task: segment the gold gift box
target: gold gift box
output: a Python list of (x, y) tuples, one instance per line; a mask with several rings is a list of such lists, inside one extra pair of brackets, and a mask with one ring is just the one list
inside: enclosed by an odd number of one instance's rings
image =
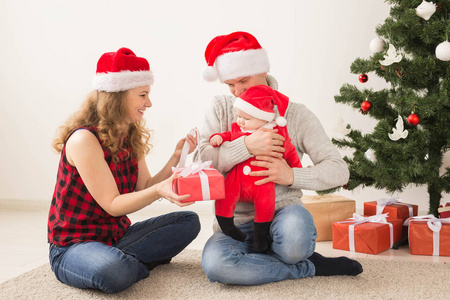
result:
[(332, 224), (335, 222), (342, 221), (352, 217), (355, 212), (356, 206), (355, 200), (336, 195), (304, 195), (301, 199), (306, 209), (312, 214), (318, 234), (316, 241), (332, 241)]

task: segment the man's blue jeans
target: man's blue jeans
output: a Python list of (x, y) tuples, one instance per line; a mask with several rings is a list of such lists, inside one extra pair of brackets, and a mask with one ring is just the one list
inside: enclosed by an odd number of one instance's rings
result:
[(50, 244), (50, 264), (58, 280), (72, 286), (85, 289), (98, 289), (110, 294), (123, 290), (138, 281), (149, 276), (149, 272), (143, 263), (167, 260), (181, 252), (198, 234), (200, 230), (200, 223), (197, 213), (185, 211), (187, 212), (176, 212), (149, 219), (132, 225), (116, 245), (111, 246), (98, 242), (83, 242), (63, 247)]
[(243, 232), (247, 234), (247, 239), (243, 242), (239, 242), (220, 232), (215, 232), (207, 242), (203, 250), (202, 265), (208, 279), (212, 282), (243, 285), (257, 285), (289, 279), (315, 276), (315, 267), (307, 258), (313, 254), (317, 235), (312, 215), (301, 205), (288, 205), (276, 211), (270, 230), (270, 235), (273, 241), (270, 249), (267, 254), (255, 253), (252, 248), (253, 236), (253, 221), (237, 227)]

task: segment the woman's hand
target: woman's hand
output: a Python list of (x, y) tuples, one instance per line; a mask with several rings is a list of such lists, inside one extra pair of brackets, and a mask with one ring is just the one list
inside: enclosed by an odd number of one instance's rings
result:
[(173, 175), (165, 180), (160, 182), (155, 185), (155, 190), (159, 197), (164, 198), (173, 203), (181, 207), (187, 206), (192, 204), (195, 202), (182, 202), (182, 201), (187, 199), (191, 196), (189, 195), (177, 195), (173, 190), (173, 182), (176, 178), (180, 177), (180, 175), (174, 174)]
[(181, 156), (182, 151), (185, 141), (187, 141), (188, 142), (190, 146), (188, 154), (192, 153), (196, 148), (197, 146), (197, 137), (193, 137), (193, 136), (188, 134), (186, 137), (186, 138), (181, 139), (177, 144), (174, 153), (174, 155), (178, 160)]
[(281, 135), (277, 133), (278, 130), (264, 128), (260, 128), (254, 132), (250, 135), (245, 137), (245, 144), (249, 153), (255, 156), (270, 156), (276, 158), (282, 158), (284, 150), (283, 145), (285, 138)]
[(293, 184), (294, 180), (294, 174), (292, 168), (288, 164), (284, 158), (275, 158), (271, 156), (255, 156), (256, 160), (251, 162), (251, 165), (267, 168), (267, 170), (257, 171), (253, 171), (248, 174), (251, 176), (265, 176), (266, 178), (255, 182), (255, 185), (260, 185), (264, 184), (268, 182), (273, 182), (276, 184), (285, 185), (289, 185)]

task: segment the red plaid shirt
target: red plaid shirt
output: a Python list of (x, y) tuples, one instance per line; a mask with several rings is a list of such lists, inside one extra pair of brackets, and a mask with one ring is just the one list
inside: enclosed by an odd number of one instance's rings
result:
[[(98, 241), (110, 245), (115, 244), (124, 234), (131, 222), (127, 216), (114, 217), (108, 214), (94, 199), (87, 189), (76, 168), (70, 165), (67, 160), (65, 153), (65, 145), (64, 145), (59, 165), (56, 184), (50, 208), (48, 223), (48, 242), (57, 245), (64, 246), (86, 241)], [(119, 153), (119, 162), (117, 165), (112, 162), (112, 157), (110, 151), (105, 149), (101, 140), (98, 138), (96, 128), (92, 127), (84, 128), (92, 132), (98, 139), (104, 151), (104, 156), (116, 181), (118, 189), (121, 194), (129, 193), (135, 190), (138, 173), (138, 168), (137, 159), (134, 158), (122, 159), (126, 153), (125, 150)]]

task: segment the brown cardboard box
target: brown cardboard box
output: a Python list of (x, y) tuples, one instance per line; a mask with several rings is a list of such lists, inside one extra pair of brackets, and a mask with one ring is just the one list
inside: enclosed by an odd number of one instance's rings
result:
[(328, 241), (332, 240), (332, 224), (335, 222), (342, 221), (352, 217), (355, 212), (356, 207), (355, 200), (354, 200), (336, 195), (304, 195), (301, 199), (306, 209), (312, 214), (318, 234), (316, 241)]

